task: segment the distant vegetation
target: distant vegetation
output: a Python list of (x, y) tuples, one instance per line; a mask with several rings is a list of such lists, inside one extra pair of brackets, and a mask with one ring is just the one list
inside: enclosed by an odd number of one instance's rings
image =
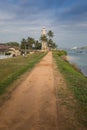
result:
[(67, 54), (68, 53), (64, 50), (56, 50), (55, 53), (55, 55), (62, 56), (66, 56)]
[(57, 48), (57, 46), (55, 42), (53, 40), (54, 34), (50, 29), (47, 33), (47, 35), (42, 35), (44, 36), (41, 35), (40, 39), (41, 43), (43, 41), (47, 42), (47, 45), (49, 49), (53, 49)]
[(54, 42), (52, 38), (53, 38), (54, 35), (52, 31), (50, 29), (47, 34), (47, 36), (43, 35), (43, 37), (41, 34), (40, 39), (41, 40), (35, 40), (34, 38), (30, 37), (26, 38), (28, 39), (23, 38), (21, 41), (21, 43), (20, 48), (25, 51), (32, 50), (30, 51), (35, 50), (41, 50), (42, 45), (42, 41), (46, 41), (47, 42), (47, 46), (50, 48), (52, 48), (52, 49), (57, 47), (56, 43)]
[(16, 46), (19, 47), (19, 43), (17, 42), (8, 42), (5, 44), (12, 47)]
[(21, 42), (19, 43), (14, 41), (13, 43), (13, 41), (11, 42), (4, 43), (3, 45), (5, 45), (4, 48), (1, 49), (0, 52), (3, 52), (1, 51), (6, 52), (9, 50), (10, 46), (11, 47), (21, 51), (21, 54), (26, 53), (24, 54), (31, 52), (29, 51), (41, 50), (42, 46), (42, 41), (46, 40), (45, 41), (47, 42), (47, 46), (49, 50), (57, 48), (57, 46), (55, 42), (54, 42), (52, 38), (53, 38), (54, 34), (50, 29), (49, 31), (48, 31), (46, 36), (42, 36), (42, 34), (39, 39), (40, 40), (36, 40), (32, 37), (30, 37), (30, 36), (25, 39), (26, 38), (22, 38)]
[(83, 46), (85, 47), (81, 47), (78, 49), (87, 49), (87, 46)]
[(27, 39), (23, 38), (21, 41), (21, 45), (20, 46), (21, 49), (30, 50), (38, 50), (39, 49), (40, 51), (41, 47), (41, 43), (37, 40), (33, 39), (35, 38), (29, 37)]

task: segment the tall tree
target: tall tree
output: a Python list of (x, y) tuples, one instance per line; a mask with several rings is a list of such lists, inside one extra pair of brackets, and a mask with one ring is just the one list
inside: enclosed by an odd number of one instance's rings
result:
[(52, 31), (50, 29), (47, 34), (48, 38), (48, 45), (49, 49), (53, 48), (53, 40), (52, 39), (54, 35)]
[(21, 42), (21, 49), (26, 49), (26, 43), (27, 45), (26, 39), (23, 38)]
[(54, 40), (50, 39), (48, 41), (48, 47), (52, 47), (53, 41)]
[(53, 38), (54, 35), (52, 31), (50, 29), (47, 34), (49, 38), (49, 39)]
[(41, 43), (37, 40), (35, 42), (35, 47), (36, 51), (38, 48), (40, 51), (41, 47)]
[(35, 39), (31, 37), (28, 37), (27, 40), (28, 46), (31, 51), (33, 49), (33, 45), (35, 45)]
[(57, 47), (57, 46), (52, 39), (49, 39), (48, 44), (49, 49), (53, 48), (53, 49)]
[(48, 42), (46, 41), (48, 41), (47, 36), (43, 35), (40, 37), (40, 41)]

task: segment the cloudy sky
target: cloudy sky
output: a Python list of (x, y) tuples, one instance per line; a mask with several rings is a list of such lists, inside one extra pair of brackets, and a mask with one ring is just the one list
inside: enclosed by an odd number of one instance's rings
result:
[(38, 40), (41, 34), (41, 29), (45, 26), (47, 30), (52, 30), (54, 33), (54, 39), (56, 43), (59, 47), (69, 47), (78, 46), (78, 47), (87, 45), (87, 0), (0, 0), (0, 43), (5, 42), (11, 41), (15, 41), (20, 42), (22, 38), (27, 38), (28, 36), (33, 37)]

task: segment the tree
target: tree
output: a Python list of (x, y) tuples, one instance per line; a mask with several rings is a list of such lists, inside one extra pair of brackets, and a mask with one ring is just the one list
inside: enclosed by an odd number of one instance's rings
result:
[(35, 42), (35, 47), (36, 51), (38, 48), (40, 51), (41, 47), (41, 43), (37, 40)]
[(21, 49), (26, 49), (26, 43), (27, 45), (26, 39), (23, 38), (21, 42)]
[(49, 39), (48, 44), (49, 49), (53, 48), (53, 49), (57, 47), (57, 46), (53, 41), (52, 39)]
[(19, 47), (19, 43), (17, 42), (7, 42), (6, 44), (9, 46), (14, 47), (14, 46)]
[(52, 41), (53, 35), (53, 33), (50, 29), (47, 34), (49, 38), (48, 41), (48, 45), (49, 49), (53, 48), (53, 39)]
[(46, 41), (48, 41), (47, 36), (43, 35), (40, 37), (40, 41), (48, 42)]
[(31, 37), (28, 37), (27, 39), (27, 43), (30, 50), (34, 49), (33, 48), (33, 45), (35, 45), (35, 39)]
[(52, 43), (52, 47), (53, 49), (57, 48), (57, 46), (55, 42)]
[(48, 41), (48, 45), (49, 49), (50, 49), (54, 48), (52, 49), (57, 48), (56, 42), (55, 44), (54, 41), (52, 39), (54, 35), (54, 34), (50, 29), (47, 34), (49, 38)]
[(49, 38), (49, 39), (53, 38), (54, 35), (52, 31), (50, 29), (47, 34)]
[(40, 40), (42, 43), (42, 49), (46, 49), (47, 47), (47, 43), (48, 39), (46, 35), (42, 35), (40, 38)]
[(48, 41), (48, 47), (52, 47), (53, 41), (54, 40), (50, 39)]

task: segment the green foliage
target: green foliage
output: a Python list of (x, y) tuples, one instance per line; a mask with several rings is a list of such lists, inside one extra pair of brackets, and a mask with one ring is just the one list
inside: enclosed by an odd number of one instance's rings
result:
[(54, 42), (52, 38), (53, 38), (54, 35), (52, 31), (50, 29), (45, 37), (45, 35), (42, 35), (40, 38), (41, 43), (43, 41), (47, 42), (47, 44), (50, 50), (51, 49), (57, 48), (57, 46), (55, 42)]
[(42, 43), (38, 42), (38, 39), (35, 43), (35, 45), (34, 49), (36, 50), (40, 49), (39, 50), (41, 49), (41, 44)]
[(25, 49), (26, 47), (26, 43), (27, 45), (26, 39), (23, 38), (21, 42), (21, 47), (20, 45), (21, 49)]
[(47, 36), (44, 35), (40, 37), (40, 41), (44, 41), (47, 42), (48, 41)]
[(33, 39), (35, 38), (29, 37), (26, 39), (23, 38), (21, 42), (21, 49), (28, 52), (28, 50), (34, 50), (41, 49), (41, 43), (37, 41), (39, 40), (37, 40)]
[(5, 52), (5, 55), (11, 55), (11, 53), (9, 52)]
[(55, 43), (54, 43), (52, 39), (49, 39), (48, 42), (48, 47), (53, 48), (53, 49), (57, 47)]
[(6, 44), (12, 47), (16, 46), (19, 47), (19, 43), (17, 42), (7, 42)]
[(68, 81), (69, 87), (71, 87), (73, 90), (76, 97), (80, 102), (87, 103), (87, 78), (84, 77), (83, 74), (79, 73), (81, 72), (75, 71), (77, 70), (73, 68), (72, 65), (71, 65), (67, 62), (66, 62), (59, 57), (58, 58), (58, 54), (55, 52), (53, 52), (53, 54), (59, 67), (61, 71), (65, 76), (67, 81)]
[[(41, 49), (41, 45), (42, 46), (40, 42), (31, 37), (29, 37), (26, 39), (23, 38), (21, 42), (21, 45), (20, 46), (23, 52), (27, 52), (25, 51), (30, 52), (27, 50), (32, 50), (36, 49), (34, 50)], [(48, 43), (48, 47), (51, 48), (56, 48), (57, 46), (52, 39), (54, 35), (52, 31), (50, 29), (47, 34), (47, 36), (43, 35), (43, 37), (41, 34), (40, 40), (41, 42), (44, 41)], [(48, 39), (48, 37), (49, 37), (49, 38)]]
[(33, 68), (36, 63), (40, 61), (40, 59), (47, 53), (38, 53), (40, 52), (34, 54), (30, 55), (29, 55), (26, 57), (21, 56), (13, 58), (5, 59), (1, 59), (0, 62), (0, 95), (4, 93), (11, 83), (15, 80), (22, 74), (27, 71), (29, 71)]
[(71, 89), (74, 95), (78, 102), (79, 106), (77, 116), (79, 121), (83, 122), (83, 124), (87, 126), (87, 79), (82, 73), (77, 71), (72, 65), (67, 62), (66, 62), (59, 56), (58, 56), (57, 52), (53, 52), (53, 55), (56, 61), (56, 63), (61, 72), (64, 76), (67, 82), (68, 88)]
[(62, 56), (65, 55), (66, 57), (67, 53), (65, 50), (57, 50), (53, 52), (55, 53), (54, 54), (58, 56)]
[(54, 35), (53, 33), (50, 29), (47, 34), (50, 40)]
[(27, 40), (27, 49), (33, 50), (31, 49), (33, 49), (33, 45), (35, 45), (35, 41), (34, 38), (30, 37), (28, 37)]
[(55, 42), (54, 42), (52, 38), (53, 38), (54, 34), (50, 29), (47, 34), (48, 36), (48, 46), (51, 50), (52, 47), (52, 49), (57, 48), (57, 46)]

